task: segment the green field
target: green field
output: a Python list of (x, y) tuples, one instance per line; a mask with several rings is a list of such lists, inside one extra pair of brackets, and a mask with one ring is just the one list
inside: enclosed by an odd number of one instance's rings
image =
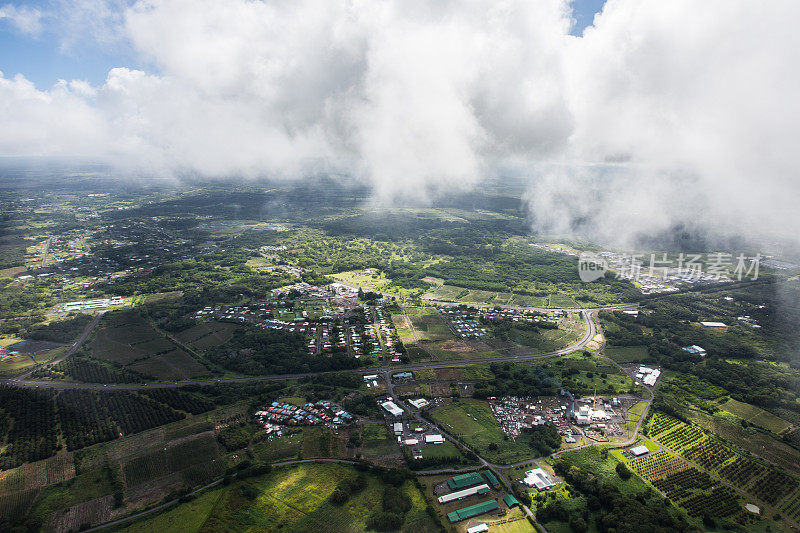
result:
[[(90, 340), (89, 345), (92, 357), (121, 365), (132, 370), (159, 380), (169, 380), (186, 379), (209, 375), (209, 371), (188, 353), (159, 333), (143, 318), (134, 311), (109, 315), (101, 321), (101, 326)], [(193, 335), (198, 334), (196, 330)]]
[(252, 448), (252, 452), (255, 458), (268, 462), (294, 459), (298, 458), (302, 444), (302, 434), (298, 432), (290, 435), (286, 435), (257, 443)]
[(611, 453), (605, 454), (603, 448), (595, 446), (564, 453), (560, 457), (570, 464), (582, 469), (601, 476), (604, 481), (612, 483), (618, 487), (623, 494), (636, 494), (647, 489), (647, 485), (642, 480), (636, 476), (632, 476), (627, 480), (622, 480), (615, 470), (618, 461)]
[(417, 337), (421, 341), (426, 340), (433, 341), (453, 339), (455, 338), (452, 332), (436, 309), (429, 307), (406, 307), (406, 314), (411, 321)]
[(113, 493), (115, 489), (110, 468), (100, 467), (79, 475), (69, 482), (50, 486), (42, 490), (31, 511), (30, 517), (33, 521), (44, 523), (52, 512)]
[[(516, 441), (504, 440), (502, 432), (487, 402), (473, 399), (460, 399), (436, 409), (432, 413), (434, 418), (447, 430), (462, 438), (466, 444), (491, 461), (503, 464), (519, 461), (529, 458), (533, 458), (535, 454), (528, 445), (523, 436), (518, 437)], [(497, 450), (489, 450), (489, 444), (497, 444)]]
[(452, 442), (447, 442), (437, 445), (429, 445), (421, 448), (423, 458), (427, 459), (430, 458), (437, 458), (458, 457), (461, 455), (457, 447)]
[(650, 357), (646, 346), (615, 346), (607, 345), (604, 350), (605, 355), (614, 361), (621, 364), (626, 363), (644, 361)]
[(239, 328), (236, 324), (213, 321), (203, 321), (190, 328), (177, 333), (175, 336), (178, 340), (200, 351), (218, 347), (228, 342)]
[(190, 502), (184, 503), (169, 511), (120, 529), (115, 530), (130, 533), (160, 531), (199, 531), (209, 517), (217, 503), (227, 490), (223, 488), (218, 488), (204, 493)]
[(385, 425), (381, 424), (366, 424), (364, 428), (362, 436), (363, 440), (362, 453), (365, 457), (375, 457), (400, 453), (398, 444), (394, 436), (390, 434)]
[[(293, 467), (281, 468), (267, 475), (211, 490), (192, 501), (121, 529), (126, 532), (152, 531), (167, 532), (223, 531), (233, 532), (256, 531), (293, 531), (300, 532), (317, 531), (350, 532), (366, 531), (370, 514), (381, 507), (383, 485), (377, 477), (367, 474), (367, 488), (353, 496), (340, 508), (327, 501), (339, 480), (356, 475), (355, 470), (347, 466), (334, 464), (304, 464)], [(406, 513), (402, 531), (429, 531), (435, 529), (435, 525), (425, 511), (425, 499), (411, 482), (406, 482), (401, 489), (411, 502), (411, 510)], [(244, 483), (257, 488), (258, 494), (252, 501), (241, 494), (240, 488)]]
[(721, 408), (730, 413), (755, 425), (763, 428), (776, 434), (780, 434), (792, 425), (784, 420), (756, 406), (738, 401), (733, 399), (730, 399), (721, 405)]
[(533, 331), (522, 330), (516, 328), (512, 329), (509, 335), (509, 340), (517, 344), (524, 346), (534, 352), (545, 352), (552, 351), (563, 348), (577, 341), (582, 336), (585, 331), (585, 324), (579, 314), (574, 313), (570, 313), (568, 317), (559, 321), (559, 325), (558, 329), (548, 329)]

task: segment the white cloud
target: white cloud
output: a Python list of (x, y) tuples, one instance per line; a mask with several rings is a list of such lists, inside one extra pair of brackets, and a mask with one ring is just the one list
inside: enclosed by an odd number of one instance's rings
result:
[[(372, 183), (377, 200), (418, 199), (475, 186), (500, 163), (512, 161), (528, 170), (531, 186), (528, 197), (539, 228), (557, 231), (579, 230), (608, 238), (630, 238), (638, 231), (656, 231), (690, 217), (738, 231), (795, 229), (800, 221), (793, 203), (800, 195), (795, 139), (800, 138), (800, 75), (793, 67), (800, 59), (800, 43), (792, 26), (800, 13), (800, 3), (786, 0), (757, 5), (747, 1), (611, 0), (581, 39), (568, 35), (572, 17), (566, 0), (519, 1), (345, 0), (250, 1), (140, 0), (130, 7), (122, 0), (99, 3), (74, 2), (72, 24), (103, 42), (123, 41), (158, 70), (156, 74), (116, 67), (101, 87), (71, 81), (39, 92), (22, 78), (0, 79), (0, 120), (12, 126), (0, 133), (0, 154), (89, 153), (114, 157), (145, 172), (226, 176), (281, 176), (293, 178), (321, 169), (347, 170)], [(79, 144), (69, 131), (81, 131)]]
[(39, 34), (41, 30), (41, 20), (42, 13), (37, 9), (24, 6), (18, 7), (12, 4), (0, 5), (0, 21), (6, 19), (12, 23), (20, 32), (35, 36)]

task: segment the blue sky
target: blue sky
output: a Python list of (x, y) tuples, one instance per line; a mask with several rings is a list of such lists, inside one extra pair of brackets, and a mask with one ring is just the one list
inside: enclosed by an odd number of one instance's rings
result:
[[(6, 78), (21, 73), (40, 89), (49, 88), (59, 79), (81, 79), (96, 85), (102, 84), (111, 68), (122, 66), (133, 68), (143, 68), (141, 60), (121, 43), (100, 43), (88, 36), (74, 40), (65, 48), (63, 40), (66, 29), (57, 24), (59, 17), (46, 15), (58, 9), (52, 0), (34, 0), (5, 2), (0, 0), (0, 9), (8, 5), (37, 9), (43, 13), (40, 32), (34, 35), (20, 31), (9, 18), (0, 18), (0, 70)], [(606, 0), (573, 0), (573, 13), (576, 23), (571, 33), (580, 36), (586, 26), (592, 23), (594, 15), (602, 9)]]

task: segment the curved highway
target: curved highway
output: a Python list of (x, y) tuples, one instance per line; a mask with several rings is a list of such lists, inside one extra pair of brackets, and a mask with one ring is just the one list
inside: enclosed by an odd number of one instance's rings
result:
[[(31, 388), (110, 390), (137, 390), (159, 388), (177, 388), (189, 385), (213, 385), (219, 383), (233, 383), (259, 381), (281, 381), (299, 379), (334, 372), (330, 371), (290, 374), (252, 376), (161, 382), (104, 384), (96, 383), (38, 380), (29, 379), (32, 370), (20, 376), (0, 380), (0, 384)], [(351, 371), (361, 374), (369, 374), (386, 370), (397, 372), (437, 368), (450, 368), (497, 362), (513, 362), (542, 359), (564, 355), (583, 348), (593, 339), (597, 332), (596, 320), (599, 309), (585, 309), (580, 311), (586, 326), (584, 333), (578, 341), (562, 349), (542, 353), (449, 361), (434, 361), (392, 366), (386, 369), (371, 367), (355, 369)], [(65, 356), (59, 359), (59, 361), (76, 351), (87, 339), (91, 331), (99, 321), (99, 315), (87, 328)], [(630, 306), (619, 306), (606, 309), (622, 309)]]

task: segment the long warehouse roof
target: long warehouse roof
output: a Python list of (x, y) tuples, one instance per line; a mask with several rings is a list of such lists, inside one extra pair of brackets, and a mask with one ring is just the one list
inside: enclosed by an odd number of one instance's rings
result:
[(489, 501), (479, 503), (447, 514), (448, 519), (452, 523), (479, 515), (488, 512), (495, 510), (499, 508), (498, 504), (496, 500), (487, 500)]

